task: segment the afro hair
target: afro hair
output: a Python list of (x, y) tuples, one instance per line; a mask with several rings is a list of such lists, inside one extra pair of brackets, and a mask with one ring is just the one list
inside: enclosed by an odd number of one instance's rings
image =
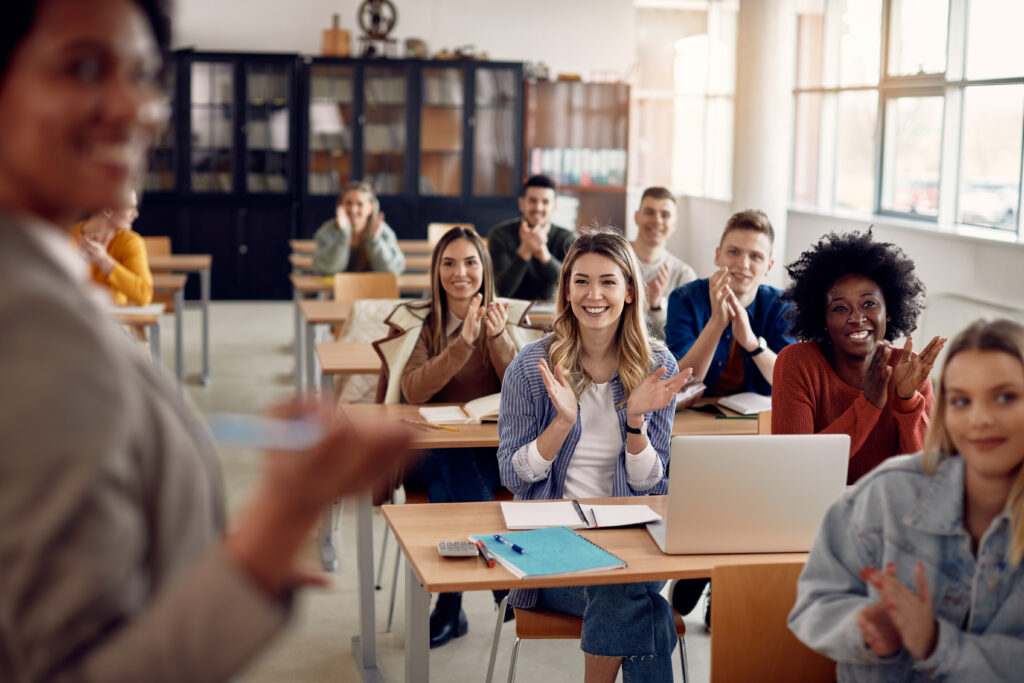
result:
[(785, 268), (793, 282), (783, 295), (783, 299), (795, 304), (790, 312), (791, 334), (806, 341), (831, 343), (825, 324), (826, 295), (834, 282), (849, 274), (863, 275), (876, 283), (881, 290), (889, 319), (884, 338), (890, 341), (914, 331), (923, 305), (925, 287), (916, 274), (913, 261), (895, 244), (874, 241), (870, 227), (866, 232), (828, 233)]

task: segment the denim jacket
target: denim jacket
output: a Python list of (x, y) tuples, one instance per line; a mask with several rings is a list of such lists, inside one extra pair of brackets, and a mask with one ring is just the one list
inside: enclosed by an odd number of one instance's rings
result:
[[(540, 360), (548, 361), (548, 350), (552, 336), (525, 345), (507, 369), (503, 381), (498, 425), (499, 441), (497, 456), (502, 484), (515, 494), (516, 499), (534, 500), (562, 498), (565, 476), (581, 432), (579, 417), (563, 443), (549, 471), (544, 475), (535, 475), (527, 461), (528, 447), (557, 416), (557, 411), (550, 399), (536, 366)], [(658, 456), (657, 465), (645, 481), (628, 480), (625, 464), (625, 405), (616, 411), (623, 440), (623, 448), (616, 462), (612, 496), (654, 495), (667, 493), (666, 475), (675, 405), (673, 400), (668, 406), (645, 417), (649, 420), (647, 435)], [(667, 367), (666, 378), (679, 373), (674, 357), (658, 344), (652, 351), (654, 367), (661, 365)], [(515, 590), (509, 601), (517, 607), (530, 608), (536, 603), (536, 589)], [(619, 405), (624, 400), (624, 390), (616, 372), (612, 379), (615, 404)]]
[[(830, 507), (799, 580), (796, 603), (787, 620), (792, 631), (805, 644), (838, 662), (837, 676), (839, 682), (942, 681), (1024, 681), (1024, 564), (1014, 568), (1008, 561), (1011, 516), (1005, 511), (995, 518), (982, 537), (975, 557), (963, 520), (964, 460), (956, 456), (943, 460), (933, 476), (923, 472), (921, 454), (891, 458), (863, 478)], [(930, 658), (916, 662), (905, 650), (881, 659), (867, 648), (855, 619), (861, 608), (878, 601), (877, 592), (859, 578), (858, 571), (866, 566), (882, 570), (888, 562), (895, 563), (900, 580), (914, 591), (914, 567), (921, 560), (931, 592), (938, 633), (936, 648)]]

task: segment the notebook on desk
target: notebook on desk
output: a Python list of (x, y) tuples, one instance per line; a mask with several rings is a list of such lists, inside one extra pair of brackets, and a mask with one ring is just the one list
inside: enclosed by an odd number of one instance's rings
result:
[(758, 436), (679, 436), (672, 439), (667, 509), (665, 519), (647, 524), (647, 529), (662, 551), (669, 554), (701, 554), (759, 552), (803, 552), (809, 550), (828, 507), (845, 490), (850, 444), (849, 435), (762, 435)]

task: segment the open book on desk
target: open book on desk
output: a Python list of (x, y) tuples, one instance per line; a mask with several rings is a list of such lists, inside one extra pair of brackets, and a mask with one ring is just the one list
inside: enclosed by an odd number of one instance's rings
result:
[(586, 505), (574, 500), (557, 500), (553, 501), (505, 501), (500, 504), (507, 529), (537, 529), (549, 527), (564, 526), (571, 529), (613, 527), (637, 525), (662, 519), (661, 515), (655, 512), (647, 505)]
[(500, 403), (500, 392), (475, 399), (461, 406), (421, 406), (418, 411), (424, 420), (436, 424), (456, 425), (463, 424), (477, 424), (483, 422), (497, 422)]
[(717, 404), (722, 407), (729, 409), (742, 415), (755, 415), (764, 411), (771, 410), (771, 397), (752, 392), (744, 392), (720, 398), (717, 400)]
[(623, 568), (627, 565), (624, 561), (566, 527), (559, 526), (504, 534), (504, 538), (520, 547), (524, 552), (520, 554), (507, 545), (495, 539), (493, 534), (472, 535), (468, 538), (473, 541), (480, 540), (502, 565), (518, 578), (581, 573)]

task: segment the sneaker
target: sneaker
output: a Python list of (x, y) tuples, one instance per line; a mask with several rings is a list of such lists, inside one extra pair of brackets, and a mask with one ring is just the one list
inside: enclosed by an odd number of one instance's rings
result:
[(704, 621), (705, 629), (709, 634), (711, 631), (711, 588), (709, 582), (706, 592), (704, 616)]

